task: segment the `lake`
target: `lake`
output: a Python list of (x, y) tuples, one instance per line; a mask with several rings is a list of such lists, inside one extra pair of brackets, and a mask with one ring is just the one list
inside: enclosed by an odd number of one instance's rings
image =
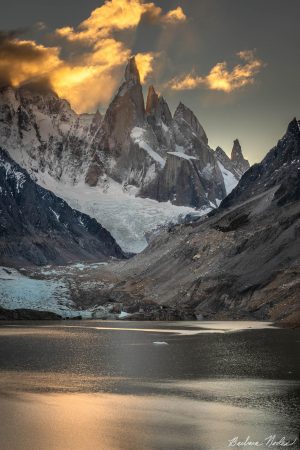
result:
[(36, 322), (2, 323), (0, 327), (0, 450), (164, 450), (221, 450), (229, 448), (283, 448), (300, 449), (298, 439), (300, 428), (300, 329), (278, 329), (266, 323), (254, 322), (146, 322), (100, 321), (64, 321), (60, 322)]

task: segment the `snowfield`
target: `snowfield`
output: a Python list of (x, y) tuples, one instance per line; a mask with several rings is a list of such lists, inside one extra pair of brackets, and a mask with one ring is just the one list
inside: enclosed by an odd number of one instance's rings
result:
[(98, 222), (110, 232), (124, 251), (129, 252), (138, 253), (145, 249), (147, 242), (145, 235), (160, 226), (170, 222), (177, 223), (181, 218), (190, 213), (195, 211), (192, 207), (174, 206), (170, 202), (160, 203), (154, 200), (135, 197), (135, 188), (130, 189), (130, 186), (125, 189), (121, 185), (110, 179), (106, 180), (104, 186), (91, 187), (84, 183), (84, 180), (74, 185), (55, 180), (47, 174), (41, 174), (37, 182), (43, 187), (50, 190), (63, 199), (72, 207), (95, 218)]

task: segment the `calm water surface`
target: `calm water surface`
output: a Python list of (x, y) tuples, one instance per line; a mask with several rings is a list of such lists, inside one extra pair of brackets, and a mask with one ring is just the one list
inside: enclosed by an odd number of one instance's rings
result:
[[(291, 445), (300, 432), (300, 329), (278, 329), (256, 322), (149, 322), (69, 321), (65, 322), (39, 322), (5, 323), (0, 328), (0, 450), (7, 450), (164, 450), (221, 450), (229, 448), (300, 449), (299, 442)], [(229, 447), (229, 441), (235, 437), (244, 445)], [(267, 442), (266, 438), (276, 435)]]

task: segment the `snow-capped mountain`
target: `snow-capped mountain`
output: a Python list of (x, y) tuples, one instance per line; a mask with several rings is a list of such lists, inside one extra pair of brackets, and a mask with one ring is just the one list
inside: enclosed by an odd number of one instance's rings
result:
[(9, 87), (0, 89), (0, 146), (7, 151), (14, 160), (31, 173), (46, 173), (55, 179), (71, 182), (77, 182), (90, 158), (91, 148), (99, 130), (102, 120), (101, 113), (77, 115), (71, 108), (69, 103), (65, 100), (61, 99), (52, 91), (41, 92), (30, 86), (17, 89)]
[(141, 251), (146, 245), (145, 234), (161, 224), (178, 220), (179, 215), (186, 214), (198, 207), (201, 214), (218, 205), (236, 184), (246, 167), (241, 164), (242, 154), (237, 151), (227, 165), (223, 164), (216, 153), (209, 146), (206, 134), (193, 112), (180, 102), (173, 117), (165, 99), (157, 94), (152, 85), (149, 90), (145, 107), (141, 82), (135, 59), (131, 57), (126, 68), (124, 80), (103, 117), (100, 113), (78, 115), (72, 109), (69, 103), (50, 91), (41, 91), (35, 86), (24, 86), (18, 90), (10, 87), (0, 89), (0, 146), (41, 185), (68, 201), (71, 206), (94, 217), (109, 230), (126, 251)]
[(39, 186), (32, 180), (28, 173), (12, 160), (5, 151), (0, 148), (0, 263), (17, 265), (24, 264), (44, 265), (49, 263), (62, 264), (79, 260), (93, 261), (97, 260), (104, 261), (111, 257), (124, 258), (124, 254), (109, 232), (104, 229), (96, 220), (71, 208), (65, 201)]

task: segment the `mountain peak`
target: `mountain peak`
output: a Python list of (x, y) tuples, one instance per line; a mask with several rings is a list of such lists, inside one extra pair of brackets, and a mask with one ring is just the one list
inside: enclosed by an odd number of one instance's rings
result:
[(238, 139), (235, 139), (233, 143), (233, 146), (231, 154), (231, 160), (234, 161), (239, 161), (241, 158), (244, 159), (243, 156), (241, 147), (240, 143)]
[(217, 146), (215, 150), (215, 153), (218, 158), (220, 158), (225, 159), (223, 158), (230, 160), (225, 151), (219, 146)]
[(235, 139), (234, 141), (232, 150), (231, 155), (231, 160), (233, 164), (234, 164), (236, 169), (240, 174), (241, 175), (247, 171), (250, 167), (249, 161), (245, 159), (243, 155), (242, 150), (240, 143), (238, 139)]
[(175, 120), (183, 119), (192, 129), (200, 138), (202, 140), (207, 144), (208, 143), (208, 139), (206, 134), (204, 130), (194, 113), (185, 105), (180, 101), (180, 102), (174, 114), (174, 120), (177, 121)]
[(148, 91), (147, 99), (146, 104), (146, 113), (148, 113), (148, 114), (154, 111), (155, 110), (158, 104), (159, 97), (158, 96), (153, 85), (150, 85)]
[(295, 117), (289, 124), (287, 130), (288, 133), (291, 133), (296, 136), (300, 135), (300, 121), (299, 123)]
[(129, 60), (125, 70), (125, 81), (128, 82), (132, 81), (137, 84), (140, 84), (140, 77), (138, 69), (136, 62), (136, 60), (134, 56), (132, 56)]
[(299, 122), (294, 118), (288, 126), (287, 133), (278, 141), (277, 145), (270, 150), (261, 162), (252, 166), (245, 174), (240, 181), (237, 187), (221, 204), (225, 208), (242, 202), (258, 194), (266, 192), (271, 188), (275, 188), (274, 199), (282, 204), (286, 202), (300, 200), (299, 164), (300, 156), (300, 137)]

